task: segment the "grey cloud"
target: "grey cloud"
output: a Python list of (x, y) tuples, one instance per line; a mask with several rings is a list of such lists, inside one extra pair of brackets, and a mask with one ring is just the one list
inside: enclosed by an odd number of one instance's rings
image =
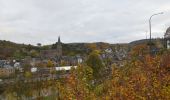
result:
[(170, 26), (170, 22), (169, 18), (170, 14), (170, 1), (168, 0), (118, 0), (57, 0), (4, 0), (0, 0), (0, 39), (10, 40), (15, 42), (31, 44), (35, 44), (39, 42), (46, 44), (53, 43), (57, 41), (57, 37), (60, 35), (63, 41), (67, 43), (70, 42), (88, 42), (103, 41), (112, 43), (129, 42), (137, 39), (141, 39), (146, 37), (144, 32), (148, 31), (148, 20), (150, 16), (154, 13), (165, 11), (165, 15), (155, 16), (153, 19), (153, 37), (162, 37), (166, 29)]

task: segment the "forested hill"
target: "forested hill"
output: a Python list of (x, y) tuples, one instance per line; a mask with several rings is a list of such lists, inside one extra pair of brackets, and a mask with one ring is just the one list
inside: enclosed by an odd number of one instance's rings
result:
[[(0, 59), (4, 59), (12, 57), (17, 58), (23, 58), (27, 56), (38, 56), (41, 50), (45, 50), (56, 49), (57, 47), (57, 43), (50, 45), (41, 46), (41, 47), (31, 45), (19, 44), (13, 42), (2, 40), (0, 42)], [(111, 44), (102, 42), (99, 42), (95, 43), (62, 43), (63, 56), (64, 55), (72, 56), (78, 54), (82, 55), (86, 55), (91, 51), (95, 49), (98, 50), (103, 50), (107, 48), (114, 48), (115, 46), (122, 47), (120, 46), (127, 47), (128, 47), (128, 44)]]
[[(155, 46), (159, 48), (163, 48), (165, 44), (165, 43), (164, 39), (160, 38), (155, 38), (157, 39), (152, 39), (151, 42), (155, 44)], [(143, 39), (139, 40), (133, 41), (129, 43), (129, 46), (133, 47), (134, 46), (143, 44), (147, 44), (151, 41), (148, 39)]]
[(37, 47), (32, 45), (18, 44), (13, 42), (2, 40), (0, 40), (0, 59), (4, 59), (16, 56), (23, 56), (21, 55), (27, 56), (27, 52), (28, 52), (33, 49), (37, 50)]
[[(94, 43), (73, 43), (63, 44), (63, 54), (66, 55), (76, 55), (74, 54), (86, 55), (92, 51), (93, 50), (104, 50), (108, 48), (114, 48), (115, 46), (122, 47), (128, 47), (128, 44), (112, 44), (101, 42), (96, 42)], [(53, 44), (52, 47), (54, 49), (58, 48), (57, 47), (57, 43), (55, 44)]]
[[(38, 56), (41, 50), (45, 50), (56, 49), (57, 47), (57, 43), (50, 45), (42, 46), (40, 47), (31, 45), (19, 44), (12, 42), (8, 41), (0, 40), (0, 59), (4, 59), (12, 57), (17, 58), (23, 58), (27, 56), (31, 56), (34, 57)], [(136, 45), (145, 44), (147, 44), (149, 40), (147, 40), (143, 39), (145, 40), (141, 40), (130, 42), (132, 43), (118, 44), (111, 44), (102, 42), (90, 43), (62, 43), (63, 56), (64, 55), (68, 55), (70, 56), (78, 54), (82, 55), (86, 55), (91, 51), (95, 49), (98, 50), (103, 50), (109, 48), (118, 48), (122, 47), (128, 49)], [(152, 41), (159, 47), (163, 47), (163, 39), (153, 39)]]

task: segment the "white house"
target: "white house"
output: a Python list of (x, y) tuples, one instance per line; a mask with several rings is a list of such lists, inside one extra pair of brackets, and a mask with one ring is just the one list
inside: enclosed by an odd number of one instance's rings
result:
[(61, 67), (55, 67), (56, 69), (56, 71), (66, 70), (67, 71), (71, 70), (71, 68), (77, 68), (77, 66), (65, 66)]
[[(61, 71), (63, 70), (68, 71), (72, 69), (70, 68), (77, 68), (77, 66), (63, 66), (61, 67), (55, 67), (56, 72), (57, 71)], [(32, 67), (31, 70), (32, 73), (34, 73), (38, 71), (38, 68), (36, 67)], [(50, 71), (50, 68), (42, 68), (43, 70)]]

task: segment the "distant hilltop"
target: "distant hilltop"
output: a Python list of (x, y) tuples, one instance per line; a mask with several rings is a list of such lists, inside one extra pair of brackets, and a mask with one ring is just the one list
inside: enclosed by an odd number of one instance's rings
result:
[[(163, 48), (165, 44), (165, 42), (163, 38), (154, 38), (156, 39), (152, 39), (152, 42), (157, 46), (155, 47), (162, 48)], [(134, 46), (143, 44), (147, 44), (151, 41), (148, 39), (140, 39), (142, 40), (137, 40), (129, 43), (130, 46)]]
[[(22, 44), (18, 44), (13, 42), (2, 40), (0, 40), (0, 59), (8, 58), (12, 57), (21, 58), (27, 56), (36, 56), (34, 57), (38, 56), (39, 52), (42, 50), (52, 50), (57, 49), (58, 43), (59, 42), (54, 43), (54, 44), (42, 46), (38, 45), (37, 46)], [(141, 40), (133, 41), (129, 43), (125, 43), (123, 44), (121, 43), (113, 44), (101, 42), (91, 43), (61, 43), (62, 47), (62, 54), (64, 55), (68, 55), (70, 56), (78, 54), (81, 55), (86, 55), (93, 49), (101, 50), (109, 48), (121, 47), (128, 48), (128, 49), (136, 45), (145, 44), (147, 44), (149, 40), (145, 39), (143, 39)], [(152, 39), (152, 43), (153, 42), (160, 48), (164, 46), (164, 40), (160, 38), (156, 38), (158, 39)]]

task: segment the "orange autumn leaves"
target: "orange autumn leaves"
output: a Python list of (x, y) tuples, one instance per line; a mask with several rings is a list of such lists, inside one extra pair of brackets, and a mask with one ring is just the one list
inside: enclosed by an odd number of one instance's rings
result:
[(140, 46), (133, 49), (133, 50), (130, 55), (131, 55), (131, 59), (127, 60), (127, 63), (122, 67), (116, 66), (112, 66), (112, 70), (111, 77), (101, 82), (103, 83), (98, 84), (94, 84), (93, 82), (94, 78), (88, 78), (90, 77), (94, 77), (92, 76), (93, 70), (89, 67), (84, 65), (80, 66), (76, 69), (73, 70), (62, 87), (65, 94), (63, 94), (66, 98), (64, 99), (87, 100), (114, 100), (112, 99), (121, 100), (158, 100), (156, 99), (163, 100), (169, 100), (170, 98), (170, 60), (169, 62), (170, 56), (170, 52), (166, 51), (164, 51), (164, 53), (151, 56), (149, 55), (147, 50), (149, 50), (144, 46)]

